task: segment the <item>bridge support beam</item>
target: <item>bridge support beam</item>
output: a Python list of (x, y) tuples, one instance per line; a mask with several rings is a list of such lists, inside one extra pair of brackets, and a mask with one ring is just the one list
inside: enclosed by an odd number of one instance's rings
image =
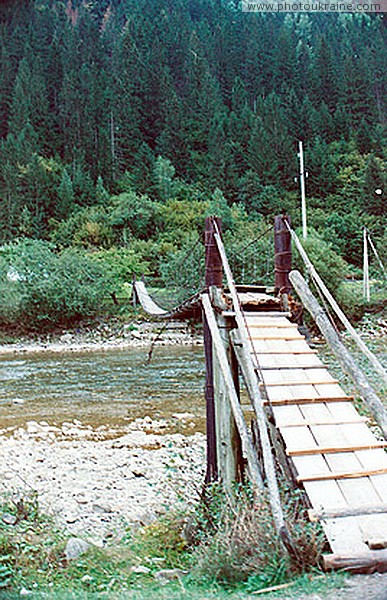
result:
[[(207, 459), (206, 484), (220, 479), (226, 489), (230, 489), (233, 482), (241, 480), (243, 467), (243, 463), (240, 439), (229, 403), (225, 384), (214, 349), (214, 344), (205, 314), (203, 314), (204, 340), (206, 367), (206, 418), (207, 440)], [(213, 305), (223, 309), (227, 306), (221, 306), (222, 301), (221, 294), (223, 279), (222, 262), (215, 239), (215, 221), (220, 232), (222, 223), (218, 217), (207, 217), (205, 227), (205, 284)], [(229, 319), (222, 317), (219, 310), (216, 317), (236, 388), (239, 394), (239, 387), (238, 370), (233, 350), (229, 338), (229, 331), (232, 326)]]
[(286, 220), (290, 224), (290, 217), (286, 215), (280, 215), (275, 217), (274, 224), (274, 235), (275, 257), (275, 287), (276, 293), (288, 295), (291, 290), (291, 284), (289, 278), (289, 274), (291, 270), (292, 253), (291, 252), (291, 235), (285, 223)]

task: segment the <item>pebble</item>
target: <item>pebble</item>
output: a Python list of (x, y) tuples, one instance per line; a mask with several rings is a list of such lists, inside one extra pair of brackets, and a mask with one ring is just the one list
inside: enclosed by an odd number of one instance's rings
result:
[[(198, 433), (187, 437), (181, 434), (157, 434), (152, 432), (159, 426), (149, 417), (128, 423), (125, 433), (112, 440), (110, 430), (104, 425), (93, 429), (85, 426), (80, 422), (66, 422), (61, 428), (30, 421), (22, 428), (0, 434), (0, 495), (12, 493), (14, 498), (27, 498), (32, 489), (37, 491), (39, 506), (42, 511), (53, 515), (58, 525), (73, 536), (92, 541), (95, 546), (95, 540), (118, 539), (126, 533), (128, 527), (137, 527), (152, 522), (167, 506), (171, 506), (178, 498), (184, 498), (186, 502), (195, 502), (203, 482), (205, 465), (205, 435)], [(74, 435), (62, 435), (70, 429)], [(83, 436), (86, 430), (90, 437)], [(7, 465), (12, 465), (12, 472)]]

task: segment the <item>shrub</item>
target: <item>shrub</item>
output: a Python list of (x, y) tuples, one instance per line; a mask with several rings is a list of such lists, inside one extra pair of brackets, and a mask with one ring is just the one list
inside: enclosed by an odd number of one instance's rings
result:
[(84, 317), (89, 317), (100, 313), (105, 298), (110, 292), (112, 283), (102, 266), (76, 250), (66, 250), (59, 254), (55, 253), (52, 246), (48, 242), (28, 240), (21, 240), (2, 247), (0, 254), (0, 322), (4, 325), (13, 325), (20, 324), (29, 329), (45, 328), (73, 324)]
[(306, 523), (302, 508), (301, 498), (293, 494), (285, 503), (286, 520), (297, 551), (297, 557), (291, 558), (285, 550), (276, 533), (269, 503), (264, 497), (254, 502), (242, 487), (237, 499), (231, 500), (215, 487), (210, 493), (208, 504), (202, 504), (193, 522), (191, 535), (198, 545), (193, 557), (192, 577), (208, 581), (215, 581), (228, 588), (242, 583), (247, 590), (262, 588), (284, 582), (292, 575), (317, 566), (322, 552), (324, 540), (320, 527)]
[[(332, 248), (331, 244), (327, 242), (313, 229), (308, 229), (308, 236), (306, 240), (302, 240), (302, 244), (311, 262), (329, 290), (333, 293), (337, 290), (344, 278), (348, 268), (347, 264), (341, 256)], [(301, 273), (306, 273), (306, 268), (297, 250), (294, 254), (294, 268), (298, 269)]]

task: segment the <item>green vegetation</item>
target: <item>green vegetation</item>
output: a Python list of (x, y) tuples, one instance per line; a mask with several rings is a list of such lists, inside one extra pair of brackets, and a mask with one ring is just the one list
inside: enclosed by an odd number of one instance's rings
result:
[[(40, 310), (34, 300), (28, 324), (54, 323), (63, 303), (66, 323), (93, 312), (96, 303), (104, 310), (113, 304), (101, 298), (127, 297), (123, 285), (135, 274), (145, 273), (158, 286), (170, 286), (174, 280), (197, 290), (201, 275), (192, 263), (182, 276), (177, 266), (202, 232), (204, 217), (215, 212), (222, 217), (229, 251), (234, 254), (236, 276), (247, 281), (273, 280), (267, 253), (267, 238), (251, 247), (249, 259), (237, 253), (261, 235), (274, 215), (287, 210), (297, 228), (300, 220), (297, 154), (298, 140), (304, 140), (309, 223), (318, 261), (325, 269), (331, 288), (336, 288), (342, 275), (358, 274), (362, 261), (361, 226), (368, 226), (382, 259), (386, 261), (385, 195), (386, 191), (385, 140), (386, 59), (383, 14), (248, 14), (240, 12), (238, 2), (177, 0), (171, 10), (166, 0), (109, 0), (85, 2), (81, 0), (9, 0), (1, 3), (0, 136), (0, 244), (26, 243), (26, 239), (53, 243), (49, 250), (58, 257), (55, 270), (67, 261), (76, 279), (83, 268), (99, 283), (78, 300), (51, 299)], [(31, 244), (31, 252), (41, 251), (44, 263), (49, 251)], [(5, 308), (1, 320), (12, 321), (13, 311)], [(372, 260), (371, 277), (381, 277), (376, 263)], [(327, 245), (332, 245), (329, 264), (323, 261)], [(89, 257), (102, 273), (94, 275)], [(102, 282), (108, 273), (113, 285)], [(63, 266), (58, 281), (67, 275)]]
[(251, 592), (278, 584), (291, 582), (290, 593), (306, 592), (321, 586), (326, 589), (343, 581), (341, 576), (322, 576), (317, 564), (323, 548), (323, 539), (320, 531), (301, 522), (300, 505), (296, 502), (288, 503), (289, 517), (300, 554), (299, 561), (290, 561), (273, 532), (273, 526), (268, 507), (264, 501), (255, 506), (242, 494), (237, 504), (226, 501), (220, 492), (215, 489), (211, 493), (211, 508), (201, 502), (192, 512), (167, 512), (157, 520), (134, 533), (130, 531), (119, 541), (111, 542), (103, 548), (91, 548), (85, 553), (71, 560), (66, 558), (65, 549), (68, 536), (56, 527), (51, 519), (41, 514), (35, 494), (15, 502), (9, 501), (1, 506), (2, 513), (15, 518), (15, 524), (0, 523), (0, 593), (2, 598), (13, 598), (22, 588), (33, 591), (34, 597), (67, 598), (105, 597), (107, 593), (110, 598), (226, 598), (244, 598)]

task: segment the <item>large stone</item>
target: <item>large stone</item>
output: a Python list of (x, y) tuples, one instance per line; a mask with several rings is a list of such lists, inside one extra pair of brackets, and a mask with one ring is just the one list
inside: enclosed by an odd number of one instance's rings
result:
[(65, 551), (65, 555), (67, 560), (72, 560), (77, 558), (81, 555), (87, 552), (90, 547), (90, 544), (80, 538), (74, 538), (69, 539), (67, 543)]
[(2, 521), (4, 524), (11, 525), (15, 525), (17, 522), (17, 517), (8, 513), (4, 513), (2, 516)]

